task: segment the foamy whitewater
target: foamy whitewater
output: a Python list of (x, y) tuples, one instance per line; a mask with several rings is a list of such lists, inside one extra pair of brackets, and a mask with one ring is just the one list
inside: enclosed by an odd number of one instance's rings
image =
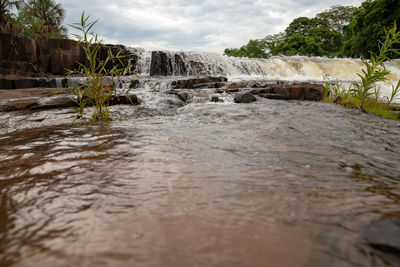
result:
[[(350, 83), (360, 81), (357, 73), (361, 73), (364, 66), (360, 59), (293, 56), (289, 57), (283, 56), (278, 56), (267, 59), (255, 59), (230, 57), (211, 52), (186, 52), (182, 51), (176, 52), (168, 51), (164, 51), (171, 62), (170, 76), (182, 76), (182, 71), (179, 67), (179, 63), (176, 60), (177, 56), (183, 61), (186, 68), (186, 72), (183, 76), (214, 75), (222, 75), (227, 77), (230, 81), (252, 79), (295, 81), (336, 82), (343, 83), (349, 85)], [(392, 73), (387, 76), (387, 82), (379, 84), (382, 90), (382, 96), (387, 96), (391, 94), (392, 85), (396, 85), (398, 80), (400, 80), (400, 60), (397, 59), (385, 64), (385, 67)], [(150, 73), (152, 52), (141, 48), (130, 48), (131, 52), (137, 55), (138, 59), (137, 64), (137, 71), (142, 76), (148, 76)]]

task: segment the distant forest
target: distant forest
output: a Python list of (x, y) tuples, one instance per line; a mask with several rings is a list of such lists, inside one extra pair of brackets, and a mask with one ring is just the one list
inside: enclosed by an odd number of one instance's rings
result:
[[(380, 43), (385, 37), (385, 30), (393, 27), (394, 24), (400, 26), (400, 0), (367, 0), (362, 3), (360, 7), (344, 6), (334, 6), (327, 10), (318, 14), (314, 18), (302, 17), (294, 19), (285, 30), (286, 31), (276, 34), (267, 36), (261, 39), (251, 40), (245, 45), (239, 48), (229, 48), (225, 49), (224, 53), (229, 56), (256, 58), (268, 58), (272, 56), (284, 55), (289, 56), (297, 55), (310, 56), (342, 57), (365, 58), (369, 58), (371, 53), (378, 53)], [(400, 56), (392, 53), (390, 58), (397, 58)]]

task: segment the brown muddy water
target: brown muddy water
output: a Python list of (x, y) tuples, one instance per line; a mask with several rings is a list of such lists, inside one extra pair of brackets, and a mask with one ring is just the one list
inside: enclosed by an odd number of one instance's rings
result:
[[(325, 103), (263, 100), (250, 104), (216, 103), (193, 103), (163, 114), (134, 107), (112, 107), (121, 118), (102, 126), (71, 124), (72, 114), (65, 111), (47, 111), (31, 114), (0, 114), (2, 131), (0, 141), (0, 266), (396, 266), (400, 261), (393, 247), (386, 251), (372, 244), (367, 227), (388, 218), (400, 218), (400, 123)], [(389, 234), (389, 243), (400, 239)]]

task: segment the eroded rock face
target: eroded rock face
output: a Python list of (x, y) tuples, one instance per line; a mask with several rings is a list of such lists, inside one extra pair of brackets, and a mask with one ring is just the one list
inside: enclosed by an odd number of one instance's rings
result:
[[(78, 45), (76, 41), (67, 39), (56, 39), (41, 37), (34, 39), (28, 38), (24, 38), (0, 32), (0, 73), (6, 75), (13, 75), (34, 77), (37, 76), (44, 76), (49, 74), (56, 75), (64, 75), (67, 69), (78, 69), (78, 63), (87, 64), (86, 56), (82, 48)], [(107, 50), (109, 47), (114, 55), (120, 51), (122, 55), (126, 57), (123, 60), (123, 64), (130, 62), (130, 53), (123, 45), (106, 45), (106, 47), (101, 47), (99, 53), (99, 58), (104, 60), (108, 55)]]
[(186, 66), (182, 57), (184, 55), (177, 54), (171, 55), (167, 52), (161, 51), (153, 51), (151, 57), (150, 76), (176, 76), (187, 75), (188, 71)]

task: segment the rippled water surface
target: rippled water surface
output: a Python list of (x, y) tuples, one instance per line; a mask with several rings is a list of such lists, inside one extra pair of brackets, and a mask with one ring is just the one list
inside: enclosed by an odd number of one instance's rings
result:
[[(363, 236), (363, 227), (386, 216), (400, 216), (400, 123), (324, 103), (261, 100), (252, 104), (194, 103), (180, 108), (175, 114), (133, 117), (101, 126), (80, 126), (65, 124), (40, 122), (40, 127), (11, 131), (0, 136), (0, 266), (274, 266), (382, 266), (392, 263), (368, 245)], [(22, 117), (33, 121), (42, 113)]]

